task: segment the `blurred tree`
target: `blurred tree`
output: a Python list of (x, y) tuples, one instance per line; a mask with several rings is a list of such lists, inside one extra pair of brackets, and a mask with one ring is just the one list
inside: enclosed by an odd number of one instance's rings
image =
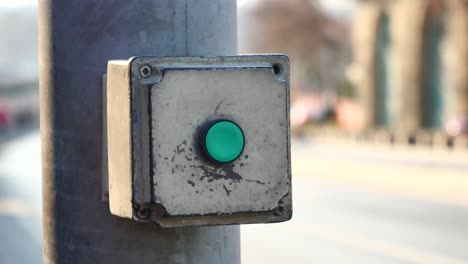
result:
[(247, 52), (259, 53), (270, 52), (287, 53), (291, 59), (293, 92), (301, 92), (331, 90), (336, 91), (337, 86), (344, 78), (345, 68), (350, 60), (349, 30), (347, 24), (332, 19), (323, 14), (319, 6), (315, 1), (307, 0), (262, 0), (248, 12), (247, 35), (244, 39), (249, 42), (247, 46)]

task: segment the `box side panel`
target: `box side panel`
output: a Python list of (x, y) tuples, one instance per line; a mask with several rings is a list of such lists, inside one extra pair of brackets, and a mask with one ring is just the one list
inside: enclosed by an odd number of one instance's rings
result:
[(109, 202), (111, 214), (132, 219), (132, 178), (131, 137), (131, 127), (130, 104), (131, 99), (128, 63), (121, 61), (110, 61), (108, 65), (107, 88), (107, 125), (108, 147), (108, 162), (109, 184)]
[(158, 80), (157, 73), (151, 71), (148, 77), (145, 78), (141, 77), (140, 70), (143, 67), (149, 67), (146, 65), (136, 65), (131, 62), (130, 65), (131, 107), (132, 156), (133, 179), (133, 203), (140, 206), (151, 202), (150, 153), (151, 144), (150, 137), (151, 130), (149, 116), (149, 108), (151, 104), (149, 97), (151, 86)]

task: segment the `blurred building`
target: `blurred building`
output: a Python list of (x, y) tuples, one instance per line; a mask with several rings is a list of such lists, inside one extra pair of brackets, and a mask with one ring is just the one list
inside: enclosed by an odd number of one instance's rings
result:
[(39, 118), (38, 63), (38, 52), (37, 5), (32, 0), (30, 5), (15, 5), (11, 6), (0, 3), (0, 35), (3, 37), (0, 40), (0, 137), (6, 132), (14, 132), (20, 129), (32, 126), (36, 126)]
[[(466, 124), (468, 113), (468, 0), (395, 0), (391, 1), (377, 0), (361, 0), (356, 11), (353, 32), (354, 63), (350, 69), (350, 76), (357, 88), (359, 101), (364, 109), (364, 123), (366, 128), (383, 127), (395, 131), (414, 133), (421, 129), (440, 130), (450, 126), (455, 121)], [(453, 129), (462, 129), (462, 124)]]
[(37, 5), (29, 5), (14, 7), (2, 7), (0, 3), (0, 33), (1, 37), (0, 42), (0, 83), (11, 83), (15, 80), (22, 80), (20, 82), (25, 79), (29, 80), (38, 79), (38, 39), (37, 16)]

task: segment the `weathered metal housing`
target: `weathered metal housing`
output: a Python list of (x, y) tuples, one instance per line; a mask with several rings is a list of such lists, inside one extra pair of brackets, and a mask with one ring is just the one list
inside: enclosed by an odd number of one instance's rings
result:
[[(292, 215), (289, 118), (289, 61), (286, 55), (245, 55), (221, 57), (136, 57), (126, 61), (112, 61), (108, 62), (106, 99), (107, 146), (109, 199), (111, 214), (140, 221), (155, 222), (165, 227), (279, 222), (289, 220)], [(197, 138), (201, 125), (217, 118), (226, 118), (234, 121), (241, 126), (245, 134), (246, 142), (241, 158), (229, 164), (216, 165), (203, 158)]]

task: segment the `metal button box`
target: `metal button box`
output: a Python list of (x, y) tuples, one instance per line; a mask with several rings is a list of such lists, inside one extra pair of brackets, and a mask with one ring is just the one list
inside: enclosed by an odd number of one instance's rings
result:
[[(228, 224), (261, 223), (286, 221), (292, 217), (289, 122), (289, 61), (286, 55), (247, 55), (222, 57), (136, 57), (126, 61), (109, 61), (107, 76), (107, 122), (109, 199), (111, 214), (140, 221), (155, 222), (165, 227)], [(209, 158), (203, 150), (203, 140), (199, 139), (205, 127), (217, 120), (228, 120), (240, 127), (244, 137), (242, 153), (233, 162), (217, 163)]]

